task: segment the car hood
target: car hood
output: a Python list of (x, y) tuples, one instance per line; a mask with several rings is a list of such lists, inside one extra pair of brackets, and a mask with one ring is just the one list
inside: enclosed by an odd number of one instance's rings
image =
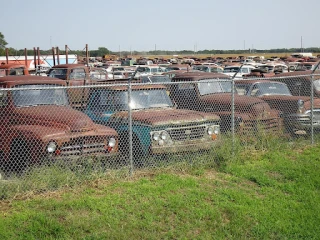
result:
[[(267, 102), (266, 102), (261, 99), (254, 97), (239, 95), (235, 94), (234, 97), (235, 111), (239, 112), (243, 112), (250, 113), (255, 115), (259, 115), (260, 113), (264, 111), (269, 111), (270, 113), (270, 107)], [(232, 94), (228, 93), (220, 93), (222, 94), (217, 94), (205, 95), (200, 97), (201, 104), (206, 110), (211, 109), (211, 111), (215, 111), (219, 112), (226, 111), (231, 111)]]
[(15, 117), (14, 119), (21, 124), (35, 125), (48, 126), (54, 127), (61, 128), (75, 132), (81, 132), (93, 130), (95, 126), (93, 122), (88, 116), (83, 113), (79, 111), (75, 110), (68, 106), (53, 106), (37, 106), (17, 108), (14, 113)]
[[(311, 109), (311, 104), (310, 97), (306, 96), (295, 96), (275, 95), (265, 95), (260, 97), (258, 97), (265, 101), (269, 104), (271, 108), (274, 108), (280, 110), (285, 113), (296, 113), (298, 110), (298, 101), (303, 99), (304, 103), (304, 109), (307, 110)], [(320, 99), (318, 98), (314, 98), (314, 102), (313, 105), (314, 109), (320, 109)]]
[[(154, 126), (157, 125), (183, 124), (200, 122), (211, 121), (217, 121), (221, 119), (216, 114), (210, 113), (200, 112), (189, 110), (168, 108), (166, 109), (156, 109), (140, 110), (136, 110), (132, 111), (132, 120), (135, 121)], [(123, 111), (114, 114), (112, 118), (119, 118), (124, 119), (122, 118), (128, 119), (128, 111)]]

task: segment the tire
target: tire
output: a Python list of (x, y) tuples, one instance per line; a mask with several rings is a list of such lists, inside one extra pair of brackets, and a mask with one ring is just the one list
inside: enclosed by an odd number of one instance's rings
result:
[(7, 175), (6, 166), (4, 160), (4, 156), (3, 152), (0, 152), (0, 182), (1, 180), (5, 180), (7, 179)]
[(10, 157), (10, 162), (8, 168), (9, 171), (15, 172), (19, 174), (25, 172), (28, 167), (30, 167), (30, 152), (26, 142), (20, 139), (16, 139), (12, 142), (11, 146)]
[[(132, 151), (133, 158), (133, 162), (135, 166), (139, 167), (143, 166), (144, 153), (143, 152), (140, 142), (138, 138), (134, 133), (132, 138), (133, 144), (133, 153)], [(127, 132), (120, 134), (120, 147), (119, 145), (120, 152), (123, 156), (125, 159), (129, 160), (129, 153), (130, 155), (129, 148), (129, 133)], [(128, 164), (130, 164), (129, 161)]]

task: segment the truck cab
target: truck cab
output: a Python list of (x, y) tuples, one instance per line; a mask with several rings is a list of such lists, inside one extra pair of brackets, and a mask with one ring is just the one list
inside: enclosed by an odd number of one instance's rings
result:
[(46, 76), (54, 78), (58, 78), (65, 81), (66, 85), (72, 87), (76, 87), (68, 89), (69, 96), (70, 98), (70, 102), (72, 106), (81, 108), (81, 107), (85, 106), (88, 96), (88, 88), (76, 88), (80, 86), (90, 85), (97, 81), (91, 80), (90, 75), (89, 68), (82, 64), (61, 64), (53, 66), (48, 72)]
[(11, 76), (0, 78), (0, 119), (1, 123), (0, 128), (0, 164), (2, 169), (11, 170), (21, 170), (35, 163), (45, 163), (61, 159), (66, 160), (77, 157), (92, 155), (108, 158), (117, 155), (118, 151), (118, 135), (116, 131), (109, 127), (96, 124), (87, 116), (83, 113), (72, 108), (69, 104), (68, 96), (65, 88), (66, 84), (65, 81), (59, 79), (46, 77), (28, 75), (30, 76)]
[(8, 63), (10, 64), (1, 64), (0, 67), (0, 77), (9, 76), (16, 76), (25, 75), (29, 75), (29, 72), (25, 65), (21, 64), (11, 63), (12, 64)]

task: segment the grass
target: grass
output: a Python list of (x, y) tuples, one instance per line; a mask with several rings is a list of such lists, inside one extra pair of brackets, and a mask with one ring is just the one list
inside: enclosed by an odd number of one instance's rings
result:
[[(177, 239), (317, 239), (320, 234), (320, 176), (320, 149), (318, 145), (310, 146), (303, 139), (289, 142), (275, 136), (265, 136), (258, 143), (249, 138), (245, 141), (236, 139), (234, 157), (231, 152), (231, 138), (226, 138), (221, 146), (214, 151), (182, 160), (156, 168), (137, 170), (132, 178), (109, 174), (105, 176), (95, 170), (88, 175), (76, 175), (73, 171), (56, 173), (44, 172), (46, 185), (29, 187), (30, 191), (17, 193), (0, 202), (0, 239)], [(29, 180), (42, 178), (43, 170)], [(68, 182), (62, 175), (69, 175)], [(51, 176), (61, 176), (59, 180)]]

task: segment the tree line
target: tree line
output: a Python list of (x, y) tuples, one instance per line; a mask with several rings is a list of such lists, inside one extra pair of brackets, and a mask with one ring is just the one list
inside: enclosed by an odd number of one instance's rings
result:
[[(289, 56), (292, 53), (301, 52), (302, 48), (288, 48), (266, 49), (259, 49), (225, 50), (219, 50), (215, 49), (209, 50), (200, 50), (196, 52), (191, 50), (170, 51), (166, 50), (139, 51), (121, 51), (123, 52), (116, 51), (112, 51), (104, 47), (98, 47), (98, 50), (89, 50), (89, 57), (101, 57), (105, 55), (111, 55), (109, 54), (117, 55), (121, 57), (133, 55), (183, 55), (206, 54), (212, 54), (210, 55), (219, 54), (246, 54), (250, 53), (254, 54), (271, 53), (288, 53)], [(5, 51), (7, 43), (3, 34), (0, 31), (0, 56), (6, 56), (6, 51)], [(7, 47), (9, 56), (24, 56), (26, 50), (22, 49), (8, 48)], [(68, 54), (75, 54), (79, 56), (85, 56), (86, 54), (85, 50), (76, 50), (68, 49)], [(303, 51), (305, 52), (320, 53), (320, 48), (314, 47), (304, 48)], [(40, 50), (40, 55), (52, 55), (52, 49), (44, 50)], [(27, 55), (31, 56), (35, 54), (34, 49), (26, 49)], [(64, 54), (66, 53), (65, 49), (59, 49), (59, 54)]]

